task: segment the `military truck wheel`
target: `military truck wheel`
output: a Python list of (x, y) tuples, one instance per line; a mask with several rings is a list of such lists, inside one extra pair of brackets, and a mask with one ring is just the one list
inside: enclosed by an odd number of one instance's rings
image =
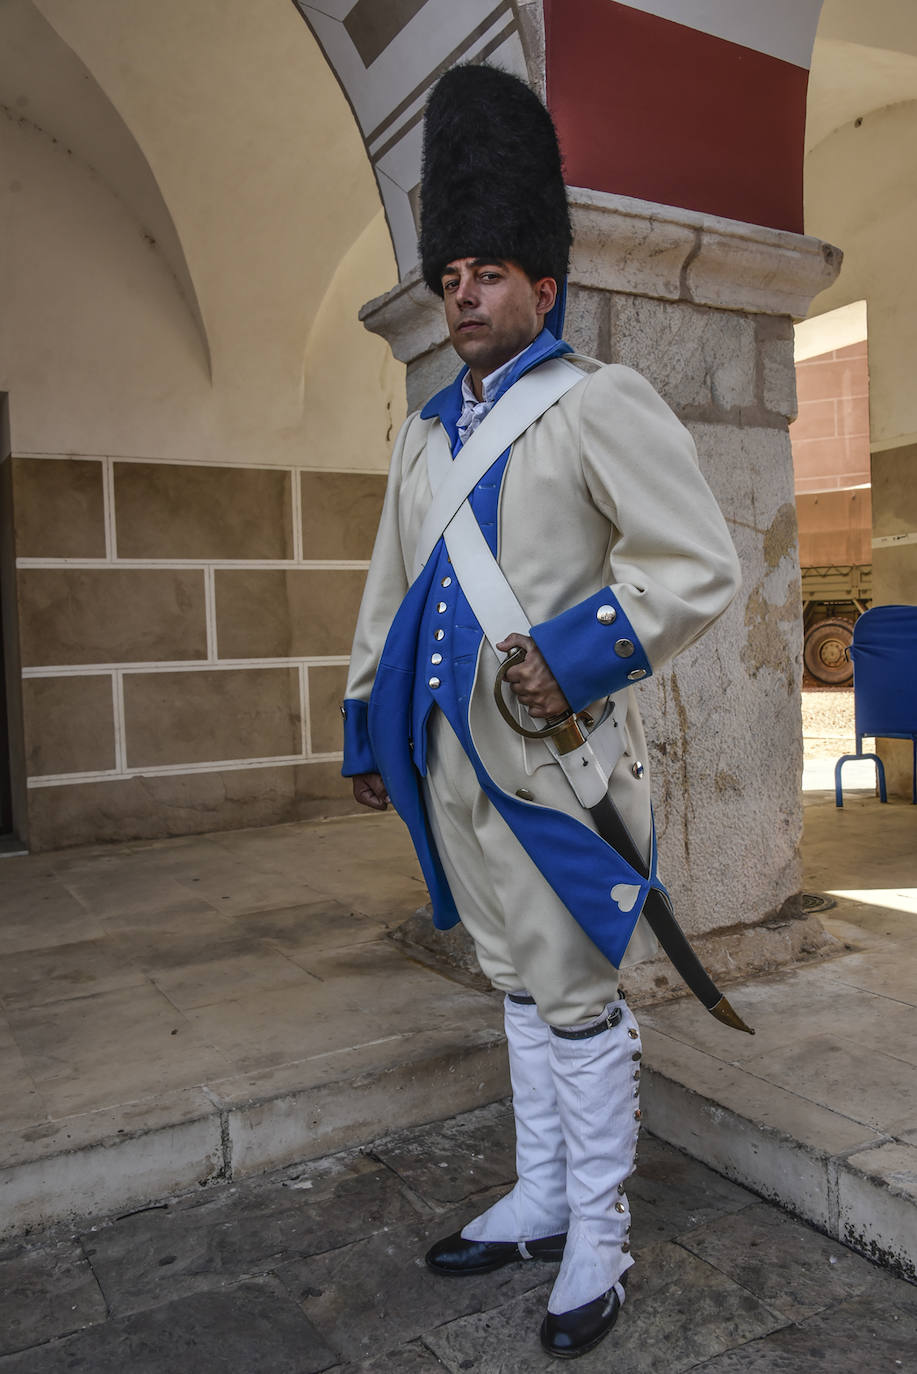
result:
[(810, 674), (818, 681), (828, 685), (843, 685), (851, 681), (853, 676), (853, 665), (845, 652), (852, 642), (853, 628), (850, 622), (839, 618), (821, 620), (806, 632), (804, 642), (804, 663)]

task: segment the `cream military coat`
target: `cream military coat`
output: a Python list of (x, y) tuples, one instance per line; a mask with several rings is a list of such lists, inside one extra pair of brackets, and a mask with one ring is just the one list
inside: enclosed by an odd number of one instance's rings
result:
[[(611, 704), (624, 749), (610, 779), (609, 793), (640, 848), (650, 857), (652, 826), (647, 750), (634, 687), (669, 662), (723, 613), (740, 583), (738, 562), (725, 522), (700, 470), (691, 436), (645, 379), (629, 368), (567, 354), (584, 376), (513, 443), (499, 488), (497, 554), (500, 566), (531, 622), (533, 635), (571, 706), (602, 720)], [(422, 689), (402, 682), (414, 665), (410, 637), (425, 598), (411, 577), (418, 537), (432, 499), (425, 447), (438, 418), (414, 413), (406, 421), (395, 444), (381, 519), (357, 624), (346, 694), (344, 774), (381, 770), (394, 803), (407, 821), (431, 890), (437, 924), (450, 926), (456, 917), (436, 901), (442, 875), (422, 813), (404, 791), (406, 759), (415, 773), (424, 767), (423, 741), (391, 738), (408, 729), (397, 696)], [(484, 786), (556, 891), (612, 961), (620, 965), (642, 903), (628, 915), (610, 906), (605, 924), (613, 867), (604, 866), (604, 844), (545, 745), (525, 741), (506, 726), (492, 699), (498, 656), (481, 635), (467, 711), (467, 748)], [(570, 853), (578, 850), (584, 891), (570, 875)]]

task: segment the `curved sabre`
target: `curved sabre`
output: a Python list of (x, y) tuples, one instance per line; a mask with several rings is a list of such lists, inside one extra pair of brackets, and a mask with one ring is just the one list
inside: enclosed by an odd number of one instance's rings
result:
[[(666, 894), (652, 887), (643, 906), (643, 914), (665, 953), (689, 988), (715, 1018), (726, 1025), (753, 1035), (755, 1030), (748, 1026), (718, 989), (697, 955), (679, 924)], [(588, 737), (577, 716), (572, 710), (548, 721), (544, 729), (528, 729), (518, 722), (504, 699), (503, 686), (507, 671), (525, 658), (526, 650), (517, 646), (502, 662), (496, 676), (494, 687), (495, 701), (504, 720), (517, 733), (529, 739), (551, 740), (558, 753), (564, 754), (580, 747)], [(649, 875), (649, 868), (607, 791), (596, 804), (586, 808), (592, 817), (599, 835), (628, 863), (645, 878)]]

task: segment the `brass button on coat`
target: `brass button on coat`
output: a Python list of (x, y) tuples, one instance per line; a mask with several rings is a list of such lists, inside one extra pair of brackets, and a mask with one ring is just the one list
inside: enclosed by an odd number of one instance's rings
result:
[(437, 604), (436, 611), (441, 614), (447, 610), (447, 603), (443, 601), (439, 601)]
[(441, 664), (443, 660), (443, 656), (439, 653), (434, 653), (431, 657), (431, 664), (436, 665)]
[(440, 641), (444, 638), (445, 632), (443, 629), (437, 629), (434, 633), (434, 640)]
[(450, 576), (446, 576), (441, 579), (441, 586), (445, 588), (450, 586), (452, 582), (452, 578)]
[(441, 684), (441, 680), (437, 677), (432, 677), (428, 680), (428, 684), (430, 688), (435, 689), (439, 688)]
[(610, 605), (601, 605), (596, 612), (596, 618), (601, 624), (610, 625), (616, 621), (617, 617), (617, 613), (614, 607)]
[(643, 778), (645, 771), (644, 764), (640, 761), (636, 761), (632, 766), (631, 771), (634, 777), (639, 780)]
[(627, 638), (621, 638), (615, 642), (615, 651), (618, 656), (624, 658), (632, 656), (635, 650), (634, 643)]
[(520, 788), (516, 790), (516, 796), (523, 800), (530, 801), (534, 801), (534, 794), (529, 790), (525, 788)]

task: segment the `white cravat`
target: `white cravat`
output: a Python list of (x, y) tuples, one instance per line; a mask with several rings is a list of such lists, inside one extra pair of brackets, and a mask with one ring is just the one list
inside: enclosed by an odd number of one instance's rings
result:
[(473, 391), (470, 371), (465, 374), (462, 383), (463, 408), (456, 427), (462, 444), (473, 434), (495, 403), (500, 388), (508, 373), (526, 350), (523, 350), (484, 378), (482, 385), (483, 399), (479, 401)]

